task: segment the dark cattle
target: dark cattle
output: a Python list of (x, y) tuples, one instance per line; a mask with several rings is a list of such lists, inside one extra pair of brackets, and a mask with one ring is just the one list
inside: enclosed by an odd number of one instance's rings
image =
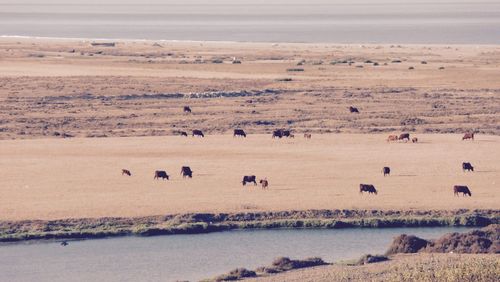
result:
[(287, 137), (292, 138), (296, 137), (293, 135), (295, 134), (291, 134)]
[(294, 137), (290, 130), (282, 130), (282, 136), (285, 137), (292, 138)]
[(404, 133), (400, 134), (400, 135), (398, 139), (400, 140), (404, 140), (405, 142), (410, 140), (410, 134), (408, 133)]
[(67, 246), (68, 244), (68, 242), (67, 241), (63, 241), (59, 244), (62, 246)]
[(262, 188), (263, 189), (267, 189), (269, 184), (267, 179), (262, 179), (258, 182), (261, 184)]
[(384, 176), (389, 175), (390, 175), (390, 168), (388, 167), (383, 167), (382, 173), (383, 171)]
[(188, 136), (187, 132), (182, 131), (179, 133), (180, 135), (181, 136), (187, 137)]
[(181, 169), (181, 173), (184, 178), (187, 177), (192, 178), (192, 174), (193, 172), (190, 168), (189, 166), (183, 166)]
[(130, 171), (126, 169), (122, 169), (122, 175), (126, 175), (131, 176), (131, 172)]
[(411, 139), (412, 143), (418, 143), (418, 138), (416, 137), (414, 137)]
[(463, 162), (462, 164), (462, 168), (465, 173), (466, 169), (468, 171), (474, 171), (474, 167), (470, 164), (472, 163), (467, 162)]
[(462, 139), (463, 140), (469, 139), (474, 140), (474, 133), (465, 133)]
[(244, 130), (240, 129), (235, 129), (234, 132), (233, 137), (239, 136), (244, 137), (246, 137), (246, 132), (245, 134)]
[(155, 174), (154, 179), (158, 179), (162, 178), (163, 180), (165, 179), (169, 180), (169, 176), (167, 175), (166, 171), (155, 171)]
[(359, 111), (356, 107), (350, 106), (349, 109), (350, 113), (359, 113)]
[(454, 194), (455, 196), (459, 196), (459, 193), (463, 193), (463, 196), (467, 196), (465, 195), (471, 196), (471, 193), (468, 187), (467, 186), (459, 185), (455, 185), (453, 188)]
[(253, 175), (251, 176), (244, 176), (242, 182), (243, 185), (247, 185), (245, 184), (248, 183), (253, 182), (255, 186), (256, 184), (257, 186), (256, 177), (257, 176)]
[(192, 133), (193, 138), (195, 136), (205, 137), (204, 136), (204, 135), (202, 131), (200, 130), (193, 130)]
[(375, 193), (373, 194), (377, 194), (377, 190), (375, 189), (374, 185), (368, 184), (360, 184), (360, 193), (367, 192), (370, 194)]
[(282, 130), (274, 130), (273, 133), (272, 138), (281, 138), (283, 137), (283, 133)]
[(304, 136), (304, 138), (309, 139), (311, 139), (312, 135), (307, 133), (305, 133)]
[(189, 106), (184, 106), (183, 111), (186, 113), (191, 113), (192, 112)]

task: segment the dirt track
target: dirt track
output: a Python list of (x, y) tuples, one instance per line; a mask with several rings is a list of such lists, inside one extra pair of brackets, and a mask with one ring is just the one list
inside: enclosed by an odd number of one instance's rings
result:
[[(144, 216), (170, 213), (324, 209), (441, 209), (478, 208), (499, 209), (498, 183), (500, 183), (500, 137), (479, 135), (474, 142), (462, 141), (459, 135), (418, 135), (420, 143), (386, 143), (385, 135), (349, 134), (315, 135), (310, 141), (298, 136), (294, 139), (273, 140), (269, 135), (250, 135), (245, 140), (226, 135), (210, 135), (205, 138), (161, 137), (13, 140), (0, 141), (0, 175), (2, 182), (0, 189), (0, 215), (2, 220), (44, 219), (119, 216)], [(267, 177), (270, 183), (269, 192), (253, 186), (241, 187), (241, 176), (255, 174), (259, 178)], [(452, 191), (453, 184), (468, 184), (473, 194), (472, 198), (454, 197)], [(379, 191), (378, 196), (358, 195), (359, 183), (373, 183)], [(153, 180), (153, 171), (164, 168), (173, 178), (169, 181)], [(194, 179), (183, 179), (179, 174), (182, 165), (190, 165), (194, 172)], [(461, 169), (462, 161), (470, 161), (477, 170), (473, 173), (464, 173)], [(391, 166), (392, 176), (384, 178), (381, 171), (382, 166)], [(133, 176), (129, 177), (121, 175), (121, 168), (131, 169)]]

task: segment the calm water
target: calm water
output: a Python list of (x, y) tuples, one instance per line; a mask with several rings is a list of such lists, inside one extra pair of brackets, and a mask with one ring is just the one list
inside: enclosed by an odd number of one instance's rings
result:
[(402, 233), (413, 234), (427, 239), (434, 238), (449, 232), (465, 232), (465, 228), (393, 228), (389, 229), (300, 230), (269, 230), (239, 231), (194, 235), (161, 236), (155, 237), (128, 237), (70, 242), (69, 246), (63, 247), (56, 243), (17, 244), (0, 246), (0, 281), (162, 281), (189, 280), (193, 281), (221, 274), (237, 267), (255, 268), (259, 266), (268, 265), (278, 256), (288, 256), (294, 258), (302, 258), (318, 256), (330, 262), (346, 259), (356, 258), (366, 253), (376, 254), (385, 252), (393, 237)]
[(175, 40), (253, 41), (270, 42), (326, 42), (349, 43), (471, 43), (500, 44), (500, 0), (305, 0), (120, 0), (0, 0), (0, 35), (54, 37)]

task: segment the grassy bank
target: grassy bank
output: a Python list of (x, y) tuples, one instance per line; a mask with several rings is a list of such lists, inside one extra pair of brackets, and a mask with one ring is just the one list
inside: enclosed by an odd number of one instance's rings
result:
[(258, 212), (250, 213), (200, 213), (132, 218), (111, 218), (48, 220), (0, 221), (0, 242), (12, 242), (32, 240), (71, 239), (87, 239), (129, 235), (146, 236), (184, 234), (195, 234), (242, 229), (314, 228), (332, 229), (343, 228), (375, 228), (408, 227), (470, 226), (479, 227), (494, 223), (500, 223), (500, 210), (465, 210), (443, 211), (393, 211), (371, 210), (309, 210), (305, 211)]

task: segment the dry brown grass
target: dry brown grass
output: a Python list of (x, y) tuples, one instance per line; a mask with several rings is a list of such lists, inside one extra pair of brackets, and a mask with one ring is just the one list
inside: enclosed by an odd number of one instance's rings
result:
[[(204, 138), (165, 137), (70, 139), (0, 140), (1, 206), (0, 220), (75, 218), (117, 216), (129, 217), (196, 212), (223, 212), (324, 209), (440, 210), (469, 209), (499, 209), (500, 198), (495, 183), (500, 183), (500, 138), (493, 136), (477, 136), (475, 141), (461, 141), (461, 135), (419, 135), (420, 143), (386, 143), (386, 135), (348, 134), (315, 135), (310, 140), (302, 138), (273, 140), (270, 135), (250, 135), (245, 139), (210, 135)], [(253, 174), (269, 180), (269, 191), (252, 185), (242, 187), (241, 182), (242, 176)], [(470, 185), (472, 197), (455, 197), (451, 188), (456, 184)], [(373, 183), (379, 191), (378, 195), (359, 195), (359, 183)], [(156, 169), (165, 169), (172, 177), (170, 181), (154, 180), (153, 175)], [(192, 179), (183, 179), (179, 171), (184, 164), (190, 166), (194, 172)], [(462, 161), (470, 161), (476, 168), (475, 173), (464, 173), (461, 169)], [(391, 176), (383, 177), (381, 170), (383, 166), (391, 166)], [(121, 176), (121, 168), (130, 169), (133, 177)]]
[[(212, 133), (226, 133), (238, 126), (254, 133), (265, 133), (277, 127), (289, 127), (302, 131), (318, 132), (371, 133), (397, 131), (460, 133), (472, 129), (489, 134), (499, 134), (500, 52), (498, 46), (454, 46), (456, 47), (409, 45), (398, 48), (370, 45), (282, 44), (274, 47), (270, 44), (166, 43), (161, 49), (150, 42), (120, 42), (115, 48), (91, 47), (89, 42), (0, 39), (0, 139), (54, 137), (55, 132), (83, 137), (171, 135), (175, 130), (202, 129)], [(361, 69), (340, 62), (352, 60), (361, 63), (368, 61), (379, 62), (379, 66), (366, 65)], [(187, 115), (181, 111), (184, 104), (192, 105), (193, 114)], [(303, 72), (286, 72), (302, 61)], [(361, 114), (351, 115), (346, 108), (352, 105), (359, 109)], [(231, 64), (231, 57), (242, 58), (242, 64)], [(213, 59), (222, 59), (224, 63), (215, 65)], [(235, 97), (219, 98), (220, 93)], [(418, 65), (414, 70), (408, 71), (410, 65)], [(274, 89), (273, 93), (265, 93), (265, 89)], [(446, 70), (439, 70), (437, 66), (446, 66)], [(401, 63), (390, 63), (397, 58)], [(419, 64), (424, 58), (428, 64)]]
[(468, 255), (446, 254), (415, 254), (413, 255), (399, 255), (394, 257), (389, 261), (359, 266), (334, 265), (294, 271), (286, 273), (253, 279), (249, 281), (313, 281), (317, 282), (330, 281), (372, 281), (376, 282), (389, 281), (422, 281), (427, 282), (436, 281), (455, 282), (468, 281), (487, 282), (496, 281), (500, 275), (500, 255)]

